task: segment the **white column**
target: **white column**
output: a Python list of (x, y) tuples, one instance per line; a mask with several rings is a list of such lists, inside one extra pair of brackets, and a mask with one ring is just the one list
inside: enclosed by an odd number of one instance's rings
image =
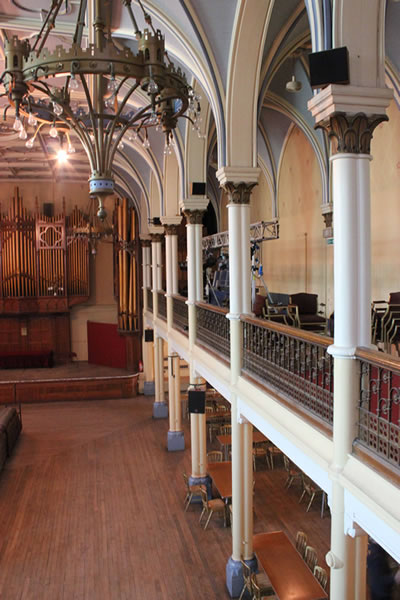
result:
[(250, 243), (250, 204), (241, 204), (241, 249), (242, 255), (241, 259), (242, 269), (242, 301), (241, 310), (242, 314), (246, 314), (250, 315), (252, 311), (251, 302), (251, 266)]

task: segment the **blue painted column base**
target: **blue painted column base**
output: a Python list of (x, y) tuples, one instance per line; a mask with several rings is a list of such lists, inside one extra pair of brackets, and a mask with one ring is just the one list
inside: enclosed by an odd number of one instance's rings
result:
[[(228, 561), (226, 567), (226, 585), (231, 598), (235, 598), (239, 597), (242, 591), (244, 583), (242, 568), (241, 562), (234, 560), (231, 555)], [(258, 565), (257, 560), (254, 556), (253, 558), (245, 561), (245, 562), (250, 568), (252, 572), (256, 572)], [(249, 598), (249, 595), (244, 594), (244, 598)]]
[(168, 431), (167, 438), (167, 447), (168, 451), (181, 451), (185, 449), (185, 445), (184, 432), (182, 431)]
[(155, 394), (155, 382), (153, 381), (145, 381), (144, 384), (143, 391), (144, 395), (150, 396), (154, 396)]
[[(197, 477), (189, 476), (189, 485), (192, 486), (201, 485), (205, 485), (207, 490), (207, 495), (210, 500), (212, 497), (212, 481), (210, 477), (209, 476), (201, 477)], [(191, 503), (200, 503), (202, 502), (201, 497), (193, 497)]]
[(154, 402), (153, 407), (153, 415), (152, 415), (154, 419), (163, 419), (168, 417), (168, 405), (164, 402)]

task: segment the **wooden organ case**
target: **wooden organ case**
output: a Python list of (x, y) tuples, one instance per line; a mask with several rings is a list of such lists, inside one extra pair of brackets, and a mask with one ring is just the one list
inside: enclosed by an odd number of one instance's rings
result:
[(71, 306), (87, 301), (89, 297), (89, 246), (87, 237), (80, 237), (75, 234), (77, 227), (85, 225), (85, 217), (79, 209), (75, 208), (72, 214), (67, 218), (64, 207), (62, 214), (50, 217), (40, 214), (37, 206), (34, 215), (28, 213), (17, 189), (7, 213), (0, 213), (0, 354), (8, 352), (23, 353), (53, 350), (56, 361), (63, 362), (70, 358), (70, 333), (69, 310)]

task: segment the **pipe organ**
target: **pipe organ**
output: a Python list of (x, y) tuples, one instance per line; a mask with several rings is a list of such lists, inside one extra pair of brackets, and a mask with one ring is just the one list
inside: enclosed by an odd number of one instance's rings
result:
[(37, 207), (34, 215), (29, 214), (17, 190), (7, 213), (0, 215), (0, 311), (4, 313), (67, 312), (70, 306), (86, 301), (89, 297), (89, 248), (88, 239), (74, 235), (76, 228), (85, 224), (85, 215), (76, 207), (71, 216), (66, 217), (64, 209), (62, 214), (50, 217), (40, 214)]
[(121, 332), (129, 333), (137, 331), (139, 327), (137, 302), (138, 290), (137, 274), (138, 238), (136, 215), (134, 208), (129, 206), (126, 197), (116, 202), (115, 219), (115, 229), (116, 233), (114, 250), (115, 250), (116, 295), (118, 299), (118, 327)]

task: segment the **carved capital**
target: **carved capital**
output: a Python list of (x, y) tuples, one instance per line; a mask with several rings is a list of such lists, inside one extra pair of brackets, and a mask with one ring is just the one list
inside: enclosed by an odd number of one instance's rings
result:
[(149, 239), (143, 239), (142, 241), (141, 239), (141, 244), (142, 248), (151, 247), (151, 240)]
[(325, 223), (325, 227), (327, 228), (331, 228), (332, 227), (333, 217), (333, 212), (327, 212), (322, 215)]
[(164, 226), (165, 235), (177, 235), (178, 233), (178, 227), (177, 225), (169, 224)]
[(338, 112), (333, 114), (325, 121), (316, 125), (315, 128), (321, 128), (326, 131), (331, 142), (331, 150), (332, 154), (343, 153), (366, 154), (370, 154), (370, 146), (374, 130), (380, 123), (388, 120), (387, 115), (373, 115), (369, 117), (365, 113), (360, 113), (353, 115)]
[(203, 216), (205, 211), (201, 210), (186, 210), (185, 209), (184, 214), (187, 220), (187, 223), (194, 225), (202, 224), (202, 222)]
[(158, 242), (162, 242), (164, 238), (164, 234), (160, 233), (152, 233), (150, 234), (151, 238), (151, 242), (154, 243)]
[(229, 202), (237, 204), (249, 204), (252, 190), (258, 183), (244, 183), (246, 182), (236, 183), (231, 182), (227, 181), (222, 187), (227, 193), (229, 198)]

